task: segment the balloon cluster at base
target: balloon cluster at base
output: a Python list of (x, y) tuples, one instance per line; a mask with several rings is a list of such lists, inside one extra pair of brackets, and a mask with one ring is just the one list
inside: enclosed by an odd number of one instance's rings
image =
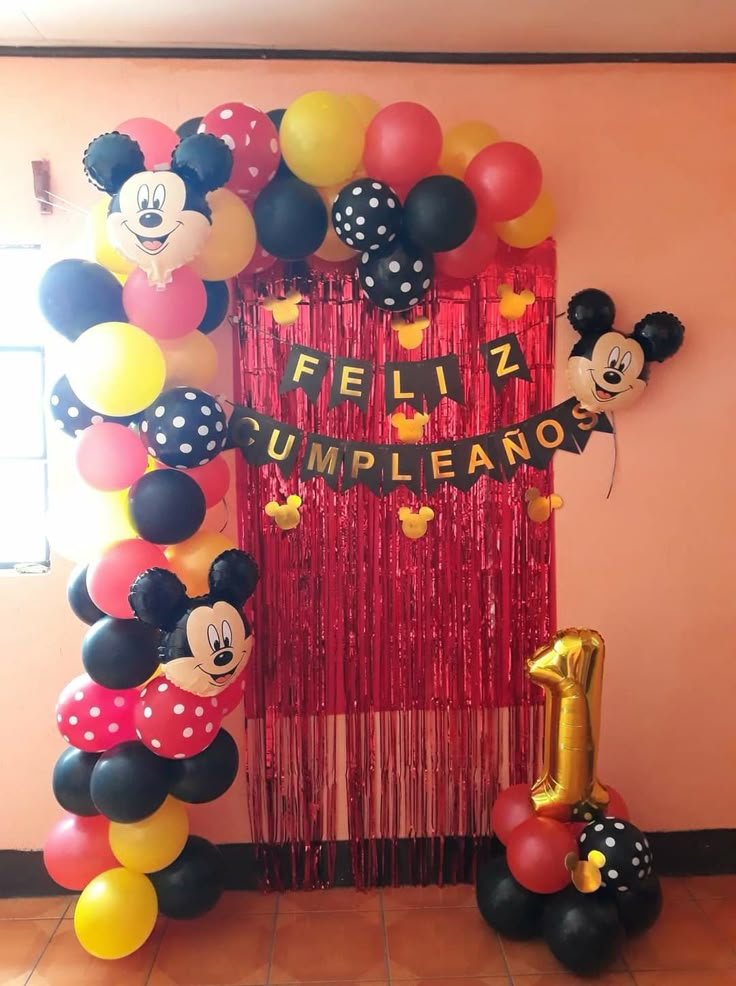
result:
[[(517, 784), (502, 791), (493, 806), (492, 825), (495, 836), (505, 846), (505, 854), (479, 860), (476, 889), (478, 909), (489, 926), (508, 939), (526, 940), (541, 936), (558, 961), (579, 976), (599, 975), (615, 959), (625, 935), (636, 935), (650, 928), (658, 918), (662, 904), (661, 887), (654, 871), (652, 850), (646, 835), (631, 823), (624, 799), (611, 787), (600, 784), (596, 772), (605, 645), (599, 633), (585, 629), (568, 629), (557, 634), (527, 661), (528, 675), (545, 689), (544, 767), (535, 785)], [(570, 734), (580, 738), (571, 744)]]

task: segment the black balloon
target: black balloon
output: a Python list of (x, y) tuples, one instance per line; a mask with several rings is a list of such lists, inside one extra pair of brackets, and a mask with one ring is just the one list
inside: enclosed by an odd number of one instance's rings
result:
[(108, 321), (127, 321), (122, 301), (122, 286), (114, 275), (98, 264), (78, 259), (65, 259), (54, 264), (46, 271), (39, 285), (39, 303), (42, 314), (53, 328), (72, 342), (90, 327)]
[(404, 311), (420, 302), (426, 295), (431, 286), (434, 269), (434, 261), (432, 255), (408, 242), (397, 239), (385, 249), (374, 253), (364, 252), (361, 257), (359, 269), (360, 283), (368, 299), (379, 308), (389, 311)]
[(197, 133), (203, 118), (201, 117), (195, 117), (186, 121), (176, 128), (176, 132), (180, 139), (182, 140)]
[(133, 484), (128, 493), (129, 512), (132, 524), (139, 536), (150, 543), (165, 545), (176, 544), (188, 539), (199, 529), (205, 517), (206, 505), (204, 493), (198, 483), (185, 473), (174, 469), (155, 469), (145, 474)]
[(626, 933), (630, 935), (636, 935), (644, 932), (654, 925), (662, 909), (662, 895), (660, 883), (658, 878), (653, 872), (634, 889), (621, 893), (617, 893), (613, 899), (618, 910), (619, 918)]
[[(278, 108), (267, 111), (267, 115), (274, 125), (278, 132), (280, 131), (281, 123), (286, 112), (286, 108)], [(292, 176), (293, 173), (284, 160), (282, 155), (276, 173), (276, 177), (287, 176)]]
[(70, 747), (61, 754), (53, 768), (52, 785), (54, 796), (62, 808), (73, 814), (81, 816), (93, 816), (99, 813), (91, 798), (90, 789), (90, 781), (93, 770), (100, 757), (100, 753), (89, 753)]
[(150, 454), (160, 459), (165, 465), (183, 469), (205, 464), (215, 458), (223, 448), (227, 440), (226, 419), (223, 409), (214, 397), (201, 390), (191, 387), (176, 387), (162, 393), (150, 407), (146, 409), (141, 422), (141, 437)]
[(646, 359), (650, 361), (662, 362), (675, 354), (681, 346), (684, 340), (685, 328), (681, 321), (673, 314), (666, 312), (655, 312), (647, 315), (635, 325), (633, 335), (642, 346)]
[(613, 960), (621, 944), (623, 936), (615, 903), (607, 896), (599, 893), (583, 894), (571, 886), (551, 897), (545, 909), (543, 921), (543, 932), (545, 941), (554, 955), (565, 967), (581, 976), (594, 976), (603, 971)]
[(293, 177), (277, 177), (264, 188), (255, 201), (253, 212), (259, 244), (270, 254), (280, 259), (296, 260), (305, 258), (320, 246), (327, 232), (327, 213), (323, 202), (316, 189)]
[(402, 211), (398, 197), (389, 185), (369, 178), (353, 181), (340, 190), (332, 206), (331, 217), (336, 234), (346, 245), (366, 251), (374, 251), (386, 246), (395, 239), (401, 227)]
[(119, 744), (101, 755), (92, 772), (90, 788), (92, 800), (97, 810), (109, 820), (122, 823), (132, 823), (148, 817), (162, 805), (169, 792), (169, 762), (153, 753), (138, 741), (129, 741)]
[(87, 631), (82, 644), (82, 660), (86, 671), (93, 680), (105, 688), (114, 689), (128, 689), (140, 685), (153, 675), (159, 663), (158, 648), (161, 634), (158, 630), (133, 619), (122, 619), (106, 616), (97, 622)]
[(652, 871), (652, 853), (646, 836), (635, 826), (631, 823), (615, 817), (605, 817), (593, 821), (581, 832), (578, 842), (580, 859), (587, 859), (592, 849), (602, 853), (606, 861), (601, 869), (602, 887), (613, 892), (624, 892), (637, 887)]
[(417, 245), (431, 252), (445, 252), (459, 247), (471, 234), (475, 225), (477, 213), (475, 199), (469, 188), (459, 179), (446, 175), (435, 175), (423, 179), (413, 186), (404, 203), (403, 218), (403, 234)]
[(205, 803), (216, 799), (228, 790), (237, 776), (239, 757), (237, 745), (230, 734), (225, 729), (220, 729), (213, 742), (203, 752), (191, 757), (173, 761), (172, 765), (170, 794), (180, 800), (189, 803)]
[(491, 928), (510, 939), (526, 940), (540, 935), (546, 897), (532, 892), (522, 886), (514, 879), (507, 865), (505, 857), (497, 857), (487, 860), (481, 860), (478, 865), (476, 888), (476, 900), (481, 915)]
[(73, 571), (67, 585), (67, 600), (74, 614), (83, 622), (91, 626), (106, 615), (92, 602), (88, 592), (86, 578), (88, 565), (79, 565)]
[(227, 281), (203, 281), (207, 297), (207, 307), (202, 320), (197, 329), (204, 334), (209, 334), (221, 325), (227, 314), (230, 302), (230, 296)]
[(136, 420), (138, 416), (116, 417), (101, 414), (94, 411), (81, 402), (72, 389), (66, 376), (62, 376), (56, 382), (51, 392), (49, 402), (50, 412), (56, 427), (71, 437), (75, 437), (92, 424), (104, 421), (113, 422), (127, 425)]
[(224, 885), (224, 861), (218, 848), (204, 838), (190, 835), (182, 852), (174, 862), (162, 870), (148, 874), (156, 890), (160, 913), (167, 917), (181, 920), (199, 918), (213, 908), (223, 893)]
[(581, 333), (604, 330), (613, 326), (615, 318), (615, 306), (611, 297), (601, 289), (589, 288), (578, 292), (570, 299), (567, 309), (567, 317), (574, 328)]

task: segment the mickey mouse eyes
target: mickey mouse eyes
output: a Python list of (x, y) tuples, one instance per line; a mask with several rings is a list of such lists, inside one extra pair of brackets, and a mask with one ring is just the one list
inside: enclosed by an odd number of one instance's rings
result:
[(220, 650), (220, 642), (217, 628), (214, 625), (210, 624), (207, 629), (207, 638), (210, 646), (213, 652)]
[(625, 373), (629, 368), (631, 364), (632, 360), (632, 355), (630, 351), (626, 352), (621, 360), (620, 367), (621, 371)]
[(216, 626), (212, 624), (208, 625), (207, 630), (207, 638), (211, 649), (214, 653), (224, 648), (228, 648), (232, 645), (233, 637), (231, 625), (226, 619), (222, 625), (222, 639)]
[(609, 355), (608, 362), (608, 367), (615, 368), (620, 358), (620, 350), (618, 346), (615, 346), (611, 351)]
[(222, 628), (223, 639), (222, 642), (224, 647), (230, 647), (232, 642), (232, 631), (229, 623), (226, 619), (223, 623)]
[(166, 191), (163, 184), (160, 184), (155, 187), (153, 194), (153, 208), (159, 211), (163, 209), (166, 197)]
[(138, 189), (137, 200), (139, 210), (144, 211), (148, 209), (149, 207), (150, 190), (148, 186), (144, 184)]

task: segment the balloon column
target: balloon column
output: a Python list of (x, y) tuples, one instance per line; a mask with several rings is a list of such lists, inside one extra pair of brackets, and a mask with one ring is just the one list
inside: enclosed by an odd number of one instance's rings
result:
[(67, 746), (53, 769), (53, 792), (65, 813), (50, 831), (43, 851), (48, 872), (59, 885), (81, 893), (75, 912), (75, 929), (82, 946), (95, 957), (114, 960), (136, 951), (150, 935), (158, 913), (184, 920), (209, 911), (222, 893), (224, 873), (218, 848), (190, 832), (186, 804), (211, 802), (229, 789), (239, 770), (237, 745), (221, 723), (242, 701), (254, 634), (241, 609), (259, 581), (255, 562), (221, 535), (203, 528), (207, 510), (222, 500), (229, 486), (229, 470), (221, 454), (225, 444), (225, 412), (216, 398), (205, 391), (217, 367), (209, 335), (224, 319), (230, 302), (226, 278), (246, 265), (255, 246), (252, 218), (245, 205), (226, 188), (234, 157), (226, 142), (206, 133), (181, 138), (156, 121), (134, 120), (91, 142), (84, 157), (88, 175), (110, 198), (105, 200), (106, 221), (95, 233), (109, 239), (94, 252), (114, 269), (70, 258), (50, 267), (40, 285), (41, 306), (50, 325), (68, 340), (66, 373), (51, 390), (50, 412), (65, 439), (78, 482), (67, 511), (58, 510), (58, 551), (79, 563), (68, 584), (69, 607), (88, 627), (81, 647), (84, 670), (61, 691), (56, 708), (57, 727)]
[(628, 810), (619, 793), (597, 780), (596, 767), (605, 647), (601, 634), (587, 629), (569, 629), (559, 632), (527, 661), (528, 676), (545, 690), (544, 772), (532, 787), (519, 783), (501, 792), (493, 807), (492, 820), (494, 833), (506, 848), (505, 856), (479, 863), (476, 898), (482, 916), (492, 928), (511, 939), (529, 939), (541, 934), (558, 961), (579, 975), (596, 975), (614, 958), (624, 934), (638, 934), (656, 922), (661, 906), (661, 889), (653, 868), (652, 853), (646, 836), (628, 820)]

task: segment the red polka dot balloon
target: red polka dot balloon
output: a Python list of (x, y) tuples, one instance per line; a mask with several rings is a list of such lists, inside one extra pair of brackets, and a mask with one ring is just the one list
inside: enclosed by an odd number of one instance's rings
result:
[(213, 134), (221, 138), (233, 151), (233, 171), (227, 187), (246, 200), (253, 200), (258, 193), (275, 175), (281, 159), (277, 129), (267, 115), (254, 107), (241, 103), (233, 102), (218, 106), (205, 116), (199, 126), (199, 131)]
[(56, 707), (57, 725), (63, 739), (71, 745), (86, 752), (98, 752), (105, 751), (121, 742), (136, 739), (133, 717), (138, 695), (138, 689), (112, 690), (95, 683), (87, 674), (82, 674), (71, 681), (60, 694)]
[(262, 273), (267, 270), (275, 263), (277, 258), (270, 254), (258, 243), (254, 253), (250, 261), (241, 273), (244, 275), (253, 275)]
[(223, 717), (222, 707), (219, 699), (199, 696), (181, 689), (161, 677), (151, 682), (141, 690), (134, 717), (136, 737), (153, 752), (162, 757), (172, 759), (181, 759), (193, 756), (205, 750), (212, 742), (217, 734)]
[(228, 715), (240, 706), (243, 702), (246, 682), (245, 679), (245, 674), (240, 674), (239, 679), (222, 691), (218, 697), (219, 706), (222, 712), (223, 718)]

